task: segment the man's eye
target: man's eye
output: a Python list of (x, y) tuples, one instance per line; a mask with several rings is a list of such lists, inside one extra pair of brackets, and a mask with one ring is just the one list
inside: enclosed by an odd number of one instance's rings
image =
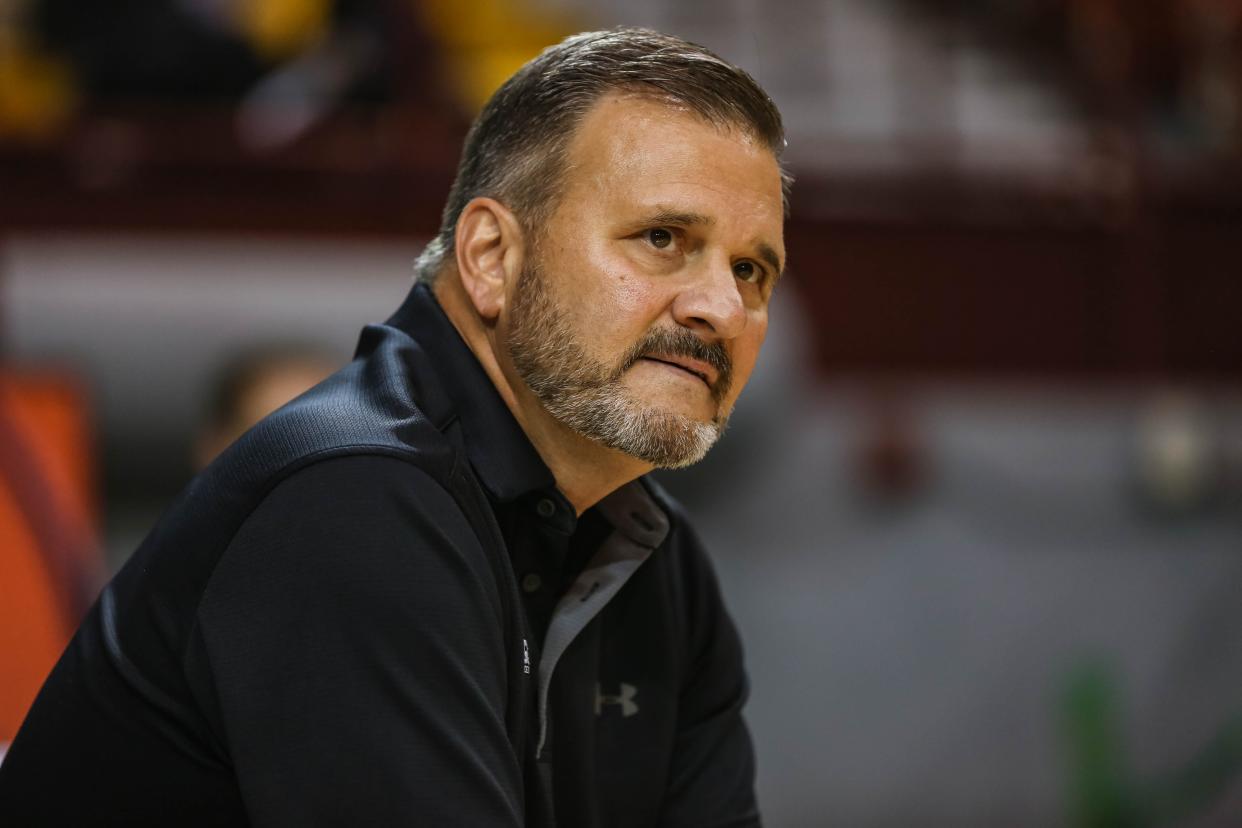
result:
[(758, 281), (761, 275), (761, 271), (753, 262), (747, 261), (740, 261), (733, 265), (733, 271), (736, 277), (746, 282), (754, 282)]
[(647, 239), (652, 246), (658, 249), (665, 249), (673, 242), (673, 235), (671, 231), (665, 228), (652, 228), (646, 231)]

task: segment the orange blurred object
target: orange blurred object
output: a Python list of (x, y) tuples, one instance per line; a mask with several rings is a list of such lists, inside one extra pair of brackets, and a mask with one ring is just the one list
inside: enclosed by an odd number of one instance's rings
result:
[(0, 743), (11, 741), (39, 689), (100, 586), (103, 567), (96, 538), (97, 506), (94, 494), (93, 457), (83, 390), (68, 376), (0, 370), (0, 677)]

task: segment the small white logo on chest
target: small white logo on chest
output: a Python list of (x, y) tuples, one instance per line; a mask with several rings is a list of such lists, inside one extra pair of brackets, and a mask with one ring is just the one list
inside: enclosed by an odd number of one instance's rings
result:
[(637, 694), (637, 688), (633, 685), (621, 682), (619, 694), (603, 694), (599, 684), (595, 687), (595, 712), (597, 716), (601, 715), (604, 705), (618, 705), (621, 709), (622, 716), (627, 718), (638, 713), (640, 709), (634, 699)]
[(530, 674), (531, 670), (531, 666), (529, 648), (527, 639), (524, 638), (522, 642), (523, 646), (523, 658), (524, 674)]

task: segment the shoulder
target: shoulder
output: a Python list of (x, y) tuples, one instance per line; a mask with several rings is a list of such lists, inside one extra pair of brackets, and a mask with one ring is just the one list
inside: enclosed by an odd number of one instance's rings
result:
[(289, 524), (291, 533), (311, 519), (346, 518), (362, 509), (383, 506), (394, 515), (394, 496), (354, 504), (347, 510), (326, 507), (350, 497), (349, 492), (399, 488), (408, 477), (425, 500), (447, 497), (444, 490), (458, 463), (459, 452), (443, 430), (447, 419), (445, 399), (424, 354), (410, 338), (382, 326), (371, 333), (369, 350), (320, 384), (262, 420), (191, 480), (165, 513), (130, 561), (124, 580), (138, 586), (179, 585), (187, 589), (209, 576), (223, 553), (248, 524), (298, 513), (297, 525)]
[[(307, 550), (319, 548), (308, 535), (318, 531), (330, 537), (332, 526), (344, 531), (372, 526), (387, 530), (394, 521), (409, 521), (430, 510), (444, 516), (441, 525), (453, 525), (455, 510), (447, 486), (460, 456), (448, 438), (430, 421), (414, 398), (396, 399), (380, 380), (370, 376), (365, 361), (358, 360), (259, 423), (192, 479), (160, 519), (126, 567), (121, 580), (160, 590), (171, 584), (203, 584), (227, 552), (257, 533), (268, 532), (293, 540), (302, 539)], [(288, 545), (275, 543), (268, 546), (269, 555), (277, 555)]]
[(383, 455), (352, 455), (324, 460), (300, 469), (277, 484), (242, 523), (213, 569), (195, 613), (210, 647), (231, 641), (242, 645), (254, 636), (253, 620), (264, 617), (299, 633), (330, 637), (345, 635), (347, 630), (367, 631), (395, 641), (413, 630), (475, 631), (489, 640), (505, 627), (507, 615), (502, 577), (472, 524), (450, 492), (438, 481), (410, 461)]
[(413, 460), (434, 476), (447, 477), (456, 454), (442, 430), (447, 416), (444, 396), (427, 366), (421, 365), (422, 352), (411, 341), (401, 348), (394, 344), (353, 361), (320, 384), (263, 419), (233, 445), (204, 472), (244, 486), (269, 483), (302, 466), (331, 456), (389, 454)]
[(149, 540), (170, 540), (183, 557), (189, 549), (208, 566), (234, 542), (238, 534), (285, 521), (292, 536), (309, 526), (360, 525), (412, 518), (423, 507), (438, 510), (450, 524), (454, 512), (448, 486), (461, 456), (451, 441), (425, 413), (424, 395), (409, 394), (409, 382), (394, 365), (375, 366), (370, 358), (356, 360), (310, 391), (265, 418), (194, 478), (165, 516)]
[(369, 532), (368, 527), (395, 525), (408, 527), (425, 518), (438, 527), (464, 521), (447, 484), (445, 476), (428, 469), (413, 456), (358, 448), (349, 451), (310, 458), (274, 477), (244, 518), (238, 532), (253, 531), (262, 524), (279, 523), (290, 533), (303, 534), (314, 529), (324, 531), (337, 524), (356, 532)]
[(339, 576), (377, 571), (393, 576), (428, 577), (430, 569), (465, 565), (482, 578), (486, 564), (477, 531), (444, 482), (409, 457), (379, 453), (352, 453), (316, 460), (285, 476), (269, 490), (243, 520), (223, 552), (218, 568), (228, 571), (242, 567), (252, 576), (264, 570), (294, 567), (301, 575), (279, 574), (285, 580), (332, 572)]

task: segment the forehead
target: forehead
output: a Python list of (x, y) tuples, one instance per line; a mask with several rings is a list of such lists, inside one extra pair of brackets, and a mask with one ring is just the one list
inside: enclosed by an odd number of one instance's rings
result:
[(596, 208), (613, 213), (652, 209), (703, 214), (728, 231), (746, 232), (771, 245), (780, 245), (783, 219), (780, 168), (774, 155), (764, 143), (742, 130), (718, 127), (683, 106), (634, 94), (614, 93), (602, 97), (583, 118), (570, 142), (561, 205), (573, 216)]

